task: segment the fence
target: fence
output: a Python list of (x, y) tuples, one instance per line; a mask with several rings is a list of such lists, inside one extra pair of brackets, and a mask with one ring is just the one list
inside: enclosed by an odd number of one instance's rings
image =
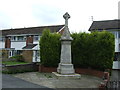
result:
[(120, 80), (113, 80), (115, 81), (110, 81), (108, 82), (106, 87), (107, 89), (108, 90), (120, 90)]

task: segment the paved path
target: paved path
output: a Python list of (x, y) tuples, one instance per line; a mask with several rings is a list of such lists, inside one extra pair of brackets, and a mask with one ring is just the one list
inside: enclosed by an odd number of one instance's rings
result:
[[(2, 74), (2, 88), (46, 88), (45, 90), (52, 90), (50, 89), (40, 85), (34, 84), (30, 82), (26, 81), (16, 77), (10, 76), (12, 75)], [(2, 90), (3, 90), (4, 89), (2, 89)]]
[(115, 81), (113, 80), (120, 80), (120, 71), (118, 70), (112, 70), (111, 79), (111, 80)]
[(81, 79), (57, 79), (57, 78), (52, 75), (54, 74), (48, 73), (43, 73), (33, 72), (29, 72), (31, 73), (16, 74), (12, 75), (14, 76), (30, 82), (44, 86), (51, 88), (56, 88), (54, 89), (59, 88), (98, 88), (98, 87), (101, 83), (103, 80), (97, 77), (86, 75), (81, 75)]

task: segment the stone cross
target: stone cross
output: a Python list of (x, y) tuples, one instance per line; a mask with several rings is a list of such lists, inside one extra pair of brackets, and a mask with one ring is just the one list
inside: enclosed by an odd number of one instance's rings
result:
[(68, 20), (70, 17), (70, 16), (67, 11), (63, 16), (65, 20), (65, 26), (69, 27), (68, 26)]
[(68, 20), (70, 17), (70, 16), (67, 11), (63, 16), (63, 17), (65, 20), (65, 28), (61, 38), (61, 40), (73, 40), (71, 36), (70, 35), (69, 29), (68, 26)]

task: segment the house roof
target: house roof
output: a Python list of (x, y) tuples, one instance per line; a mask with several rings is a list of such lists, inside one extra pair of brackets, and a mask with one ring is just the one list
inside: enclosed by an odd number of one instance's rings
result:
[(119, 29), (120, 29), (120, 19), (114, 19), (116, 20), (112, 20), (98, 21), (93, 21), (92, 25), (90, 26), (89, 31), (100, 30), (110, 30), (114, 29), (112, 30)]
[(63, 29), (64, 25), (55, 25), (51, 26), (46, 26), (34, 27), (22, 28), (10, 29), (2, 30), (2, 34), (3, 36), (10, 35), (14, 35), (27, 34), (42, 34), (42, 31), (46, 28), (50, 29), (51, 32), (58, 32), (62, 27)]
[(22, 49), (30, 49), (34, 48), (37, 44), (28, 44), (28, 45), (23, 47)]

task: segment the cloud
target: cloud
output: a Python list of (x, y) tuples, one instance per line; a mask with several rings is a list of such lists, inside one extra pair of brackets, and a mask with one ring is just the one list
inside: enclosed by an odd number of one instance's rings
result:
[(118, 16), (118, 6), (117, 8), (118, 2), (119, 0), (80, 0), (41, 0), (0, 0), (0, 29), (3, 28), (10, 28), (27, 27), (40, 26), (47, 25), (64, 24), (63, 14), (66, 12), (68, 12), (71, 16), (71, 18), (69, 20), (69, 27), (70, 31), (76, 31), (78, 32), (83, 31), (87, 31), (90, 26), (92, 22), (91, 20), (91, 16), (95, 17), (94, 18), (94, 20), (103, 20), (116, 19)]
[(62, 17), (61, 13), (63, 13), (63, 11), (57, 8), (51, 6), (45, 5), (33, 5), (32, 12), (33, 18), (34, 16), (36, 20), (41, 23), (50, 24), (52, 24), (55, 23), (53, 24), (61, 22)]

